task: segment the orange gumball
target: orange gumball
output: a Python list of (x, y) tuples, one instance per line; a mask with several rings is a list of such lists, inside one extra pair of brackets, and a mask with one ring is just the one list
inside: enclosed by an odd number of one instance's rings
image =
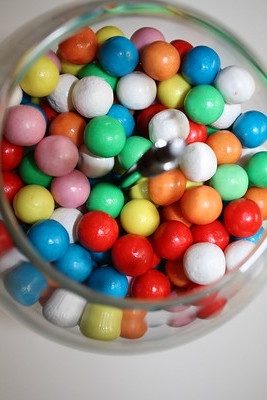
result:
[(206, 142), (212, 149), (215, 153), (217, 160), (218, 165), (223, 164), (232, 164), (236, 163), (240, 159), (242, 152), (242, 147), (241, 143), (237, 137), (231, 132), (226, 130), (222, 130), (217, 132), (210, 135), (206, 141)]
[(164, 222), (165, 221), (174, 220), (179, 221), (183, 223), (187, 226), (190, 227), (192, 224), (183, 217), (179, 201), (178, 201), (166, 206), (163, 207), (161, 212), (161, 216)]
[(149, 197), (151, 201), (158, 205), (168, 205), (173, 203), (181, 198), (185, 190), (186, 186), (186, 179), (182, 172), (178, 169), (174, 169), (167, 172), (161, 174), (149, 179), (148, 184), (148, 189)]
[(267, 188), (264, 188), (252, 187), (250, 188), (249, 188), (244, 197), (248, 199), (253, 200), (259, 207), (260, 208), (263, 220), (267, 219)]
[(77, 113), (73, 112), (65, 112), (60, 114), (54, 118), (50, 125), (49, 130), (50, 135), (59, 135), (64, 136), (68, 138), (78, 147), (83, 143), (84, 130), (86, 125), (85, 119)]
[(180, 201), (181, 210), (183, 215), (186, 219), (192, 223), (200, 225), (207, 224), (212, 222), (216, 220), (219, 216), (222, 210), (222, 201), (220, 196), (216, 190), (209, 186), (204, 185), (202, 186), (194, 187), (186, 190)]
[(169, 279), (174, 285), (178, 287), (183, 288), (187, 286), (191, 283), (185, 274), (182, 260), (170, 260), (172, 261), (167, 261), (165, 268), (166, 275), (167, 275)]
[(124, 309), (123, 311), (123, 315), (121, 325), (121, 332), (120, 336), (124, 338), (131, 339), (136, 339), (141, 337), (146, 333), (147, 329), (148, 329), (147, 324), (144, 319), (146, 315), (146, 311), (142, 310), (128, 309)]
[(156, 80), (161, 81), (166, 80), (170, 78), (176, 74), (179, 68), (180, 64), (180, 57), (178, 52), (174, 46), (169, 43), (162, 41), (155, 41), (145, 47), (142, 52), (140, 60), (143, 69), (147, 75)]
[(71, 63), (80, 65), (89, 63), (94, 60), (97, 50), (98, 45), (97, 43), (97, 39), (95, 34), (89, 27), (85, 27), (77, 33), (59, 44), (58, 53), (59, 57)]

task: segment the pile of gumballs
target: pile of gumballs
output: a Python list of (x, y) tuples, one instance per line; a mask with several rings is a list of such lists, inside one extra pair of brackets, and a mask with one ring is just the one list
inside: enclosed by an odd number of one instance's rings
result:
[[(255, 83), (250, 73), (241, 66), (230, 65), (222, 68), (220, 57), (214, 49), (204, 45), (194, 45), (180, 38), (168, 43), (160, 31), (151, 27), (140, 28), (128, 39), (118, 27), (104, 26), (96, 32), (87, 27), (60, 43), (57, 52), (51, 50), (32, 64), (11, 97), (5, 120), (1, 150), (4, 190), (17, 218), (29, 241), (43, 259), (52, 263), (53, 267), (69, 278), (107, 296), (148, 300), (162, 300), (187, 295), (219, 281), (225, 274), (238, 268), (255, 250), (264, 233), (263, 222), (267, 217), (267, 151), (258, 148), (267, 140), (267, 116), (256, 110), (242, 112), (242, 105), (254, 95)], [(1, 221), (0, 271), (4, 274), (5, 289), (15, 301), (25, 306), (41, 305), (44, 318), (61, 327), (79, 327), (84, 335), (94, 339), (111, 340), (121, 337), (135, 339), (146, 334), (149, 318), (143, 310), (122, 310), (115, 307), (93, 304), (50, 281), (15, 248), (7, 231)], [(163, 145), (179, 136), (186, 145), (178, 168), (147, 178), (137, 173), (129, 186), (121, 184), (121, 177), (153, 146)], [(168, 320), (171, 327), (182, 327), (197, 318), (208, 318), (218, 314), (225, 307), (226, 299), (213, 295), (186, 309), (182, 307), (167, 308), (166, 313), (175, 312), (175, 318)], [(242, 158), (244, 148), (255, 149), (246, 160)]]

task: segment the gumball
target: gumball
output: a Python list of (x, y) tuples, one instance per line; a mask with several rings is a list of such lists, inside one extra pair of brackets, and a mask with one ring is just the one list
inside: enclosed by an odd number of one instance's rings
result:
[(61, 58), (60, 57), (61, 65), (61, 73), (67, 74), (66, 73), (76, 76), (78, 76), (80, 71), (86, 66), (83, 64), (77, 64), (71, 63)]
[(89, 252), (81, 246), (77, 244), (71, 244), (63, 255), (54, 262), (55, 268), (63, 274), (75, 281), (82, 282), (88, 278), (93, 269), (93, 265), (91, 257)]
[(126, 232), (143, 236), (150, 236), (157, 228), (159, 224), (160, 220), (158, 211), (154, 204), (148, 200), (144, 199), (134, 199), (125, 204), (121, 212), (120, 217), (121, 224), (123, 228)]
[(145, 138), (138, 136), (133, 136), (128, 138), (127, 138), (126, 142), (122, 150), (118, 156), (118, 160), (123, 169), (128, 169), (134, 165), (141, 157), (141, 156), (149, 150), (152, 146), (152, 145), (151, 141)]
[(254, 92), (255, 88), (255, 84), (254, 80), (252, 76), (248, 71), (241, 67), (232, 65), (222, 69), (218, 74), (215, 80), (215, 85), (222, 95), (227, 103), (232, 104), (237, 104), (242, 103), (250, 99)]
[(119, 215), (122, 208), (124, 204), (124, 195), (122, 191), (116, 186), (110, 183), (106, 182), (102, 182), (94, 186), (86, 203), (86, 208), (90, 211), (97, 210), (105, 212), (115, 218)]
[(50, 186), (52, 179), (52, 177), (46, 174), (40, 170), (37, 166), (34, 158), (34, 154), (33, 152), (29, 152), (23, 159), (19, 167), (19, 172), (20, 176), (25, 183), (29, 185), (30, 184), (34, 184), (46, 187)]
[(222, 278), (225, 273), (225, 257), (223, 252), (221, 248), (215, 244), (206, 242), (207, 243), (197, 243), (192, 245), (186, 252), (183, 259), (183, 262), (185, 273), (190, 280), (195, 283), (201, 285), (206, 285), (211, 284), (217, 281)]
[(88, 287), (107, 296), (118, 297), (126, 297), (128, 290), (128, 281), (126, 275), (122, 274), (115, 269), (111, 266), (106, 266), (102, 267), (98, 267), (93, 270), (87, 282)]
[(217, 168), (217, 161), (215, 153), (213, 151), (207, 144), (199, 142), (195, 142), (190, 144), (186, 146), (180, 162), (180, 168), (186, 178), (195, 182), (199, 182), (206, 181), (212, 177), (215, 173)]
[(193, 243), (205, 242), (209, 242), (215, 244), (221, 248), (223, 251), (228, 244), (230, 239), (229, 235), (224, 226), (220, 221), (216, 220), (212, 222), (208, 224), (202, 225), (192, 225), (191, 228), (191, 232), (193, 239)]
[(77, 225), (77, 234), (80, 244), (89, 249), (89, 250), (101, 252), (109, 250), (114, 244), (117, 239), (119, 232), (118, 225), (115, 219), (106, 213), (99, 211), (92, 211), (83, 215), (79, 221)]
[(101, 265), (111, 264), (112, 260), (111, 255), (111, 251), (109, 250), (110, 251), (100, 252), (90, 251), (90, 253), (92, 260), (97, 264), (95, 265), (103, 266)]
[(123, 311), (123, 315), (121, 325), (121, 331), (120, 336), (127, 339), (137, 339), (143, 336), (146, 332), (148, 328), (146, 321), (144, 319), (147, 313), (145, 310), (128, 309), (124, 309)]
[(252, 242), (247, 240), (238, 240), (231, 243), (226, 247), (225, 252), (226, 265), (227, 271), (231, 271), (237, 268), (242, 266), (242, 263), (248, 259), (248, 258), (256, 248), (256, 244)]
[(11, 143), (20, 146), (31, 146), (36, 144), (44, 137), (46, 129), (46, 122), (44, 117), (42, 113), (34, 107), (29, 105), (18, 105), (8, 109), (4, 129), (4, 134), (7, 140)]
[(63, 112), (54, 118), (49, 127), (49, 135), (59, 135), (64, 136), (68, 138), (78, 147), (83, 143), (83, 139), (84, 131), (86, 124), (85, 119), (77, 113), (73, 112)]
[(139, 56), (138, 51), (134, 43), (127, 38), (122, 36), (116, 36), (109, 39), (102, 43), (98, 50), (98, 60), (101, 65), (105, 71), (114, 76), (119, 77), (126, 75), (130, 73), (135, 69), (137, 65), (139, 60)]
[(87, 177), (92, 178), (98, 178), (106, 175), (113, 169), (114, 165), (114, 157), (98, 157), (89, 152), (85, 145), (82, 145), (79, 150), (80, 159), (79, 157), (78, 167)]
[(199, 124), (190, 120), (189, 121), (189, 127), (190, 129), (189, 134), (185, 140), (186, 144), (190, 144), (196, 142), (206, 142), (208, 136), (207, 131), (207, 129), (205, 125)]
[(172, 327), (177, 328), (188, 325), (189, 324), (193, 322), (196, 318), (196, 314), (197, 312), (196, 307), (192, 306), (186, 307), (180, 306), (183, 307), (180, 311), (175, 313), (170, 317), (167, 322), (167, 325)]
[(154, 204), (163, 205), (168, 205), (174, 202), (179, 200), (182, 196), (185, 190), (186, 186), (186, 179), (182, 172), (178, 169), (174, 169), (167, 172), (158, 175), (149, 179), (148, 184), (148, 189), (149, 197)]
[(180, 56), (181, 61), (182, 63), (183, 59), (188, 52), (193, 48), (192, 44), (187, 41), (181, 39), (178, 39), (171, 41), (171, 44), (175, 47), (178, 52)]
[(59, 259), (64, 255), (68, 248), (69, 244), (69, 237), (68, 233), (64, 227), (58, 222), (49, 218), (48, 220), (41, 221), (36, 223), (31, 227), (27, 233), (27, 237), (33, 246), (38, 252), (42, 258), (43, 258), (47, 261), (55, 261)]
[(120, 272), (128, 276), (137, 276), (142, 274), (153, 267), (154, 255), (153, 249), (148, 239), (142, 236), (137, 235), (133, 234), (126, 234), (128, 235), (121, 236), (115, 243), (112, 249), (112, 259), (114, 267)]
[(112, 117), (117, 120), (123, 125), (125, 132), (126, 136), (128, 137), (132, 135), (135, 125), (135, 121), (133, 116), (129, 110), (125, 107), (119, 104), (113, 104), (107, 114), (107, 115)]
[(223, 200), (228, 201), (238, 199), (244, 196), (248, 188), (248, 177), (246, 172), (243, 168), (236, 164), (225, 164), (219, 166), (216, 172), (211, 179), (209, 183), (220, 195)]
[(5, 288), (12, 298), (17, 302), (25, 306), (31, 306), (36, 303), (37, 303), (42, 293), (47, 287), (47, 281), (43, 274), (38, 270), (35, 266), (28, 262), (22, 262), (17, 266), (6, 274), (4, 278), (4, 282)]
[(253, 200), (259, 207), (260, 208), (263, 220), (267, 219), (267, 188), (250, 187), (246, 193), (244, 197), (248, 199)]
[(24, 186), (22, 181), (20, 177), (15, 172), (7, 171), (3, 171), (2, 177), (3, 179), (3, 190), (5, 195), (11, 204), (17, 192)]
[(225, 103), (223, 111), (221, 115), (216, 121), (212, 123), (212, 126), (218, 129), (226, 129), (230, 127), (238, 117), (241, 113), (241, 105), (239, 104), (229, 104)]
[(59, 177), (65, 175), (69, 173), (74, 169), (78, 162), (79, 154), (77, 148), (71, 140), (66, 137), (57, 135), (48, 136), (41, 140), (36, 147), (34, 153), (35, 161), (39, 169), (46, 174), (52, 176)]
[(242, 146), (238, 138), (231, 132), (226, 130), (222, 130), (214, 133), (207, 138), (206, 144), (211, 147), (214, 152), (216, 156), (218, 165), (223, 164), (233, 164), (239, 161), (242, 153)]
[(41, 108), (43, 112), (45, 115), (46, 120), (49, 122), (53, 121), (53, 120), (58, 114), (50, 105), (47, 101), (42, 101), (41, 106)]
[(140, 135), (147, 136), (148, 136), (149, 131), (148, 130), (148, 126), (150, 121), (155, 114), (166, 109), (166, 107), (161, 104), (155, 103), (153, 103), (148, 107), (140, 111), (137, 116), (136, 121), (136, 127), (137, 131)]
[(164, 206), (161, 211), (161, 216), (164, 222), (165, 221), (169, 221), (173, 220), (182, 222), (182, 223), (188, 227), (192, 226), (191, 225), (191, 222), (188, 221), (183, 217), (179, 201), (178, 201), (166, 206)]
[(225, 307), (227, 303), (227, 299), (224, 297), (216, 297), (215, 299), (211, 299), (211, 301), (207, 301), (206, 304), (201, 305), (198, 311), (197, 312), (197, 318), (203, 319), (212, 318), (216, 316), (222, 312)]
[(148, 178), (141, 178), (135, 185), (130, 188), (129, 195), (130, 199), (145, 199), (150, 200), (149, 194), (148, 191)]
[(78, 78), (81, 79), (85, 77), (92, 76), (96, 76), (103, 79), (110, 85), (113, 90), (115, 90), (118, 79), (118, 78), (113, 76), (109, 74), (96, 62), (93, 63), (89, 64), (88, 64), (84, 66), (83, 67), (78, 73)]
[(262, 224), (262, 218), (260, 209), (256, 203), (249, 199), (245, 199), (243, 198), (238, 200), (234, 200), (227, 204), (224, 209), (224, 224), (229, 233), (234, 236), (241, 238), (247, 237), (252, 235), (256, 233), (260, 228)]
[(185, 98), (184, 104), (184, 108), (187, 116), (195, 122), (206, 125), (211, 124), (217, 120), (222, 115), (224, 108), (224, 100), (222, 96), (218, 90), (212, 86), (208, 85), (198, 85), (191, 89), (188, 93)]
[[(262, 226), (254, 235), (244, 238), (244, 240), (251, 241), (249, 242), (255, 243), (260, 242), (265, 232), (265, 230)], [(240, 238), (238, 238), (236, 239), (240, 240)]]
[(145, 46), (150, 44), (156, 41), (165, 41), (164, 35), (158, 29), (151, 27), (142, 27), (135, 31), (131, 37), (131, 40), (135, 45), (139, 52), (141, 52), (145, 47)]
[(23, 95), (23, 92), (20, 86), (18, 84), (13, 90), (9, 98), (8, 103), (8, 107), (10, 107), (18, 105), (21, 103)]
[(149, 123), (149, 137), (152, 142), (156, 143), (161, 140), (166, 142), (179, 137), (183, 139), (186, 139), (189, 133), (189, 123), (188, 119), (185, 114), (181, 111), (173, 109), (169, 109), (161, 111), (153, 116)]
[(97, 156), (104, 157), (113, 157), (119, 154), (122, 150), (125, 144), (126, 140), (126, 136), (124, 128), (120, 122), (112, 117), (108, 116), (100, 116), (92, 119), (87, 125), (84, 132), (84, 142), (90, 152), (91, 152)]
[(185, 219), (194, 224), (205, 225), (214, 221), (218, 218), (222, 210), (222, 201), (220, 196), (216, 190), (209, 186), (203, 185), (186, 190), (180, 201), (180, 205), (183, 216)]
[(151, 43), (144, 47), (141, 53), (140, 61), (143, 69), (147, 75), (156, 80), (161, 81), (165, 80), (170, 78), (176, 74), (179, 68), (180, 64), (180, 57), (178, 52), (174, 46), (164, 41), (159, 40)]
[(50, 218), (51, 219), (56, 221), (60, 223), (66, 230), (68, 232), (69, 238), (70, 243), (73, 243), (77, 241), (76, 227), (77, 227), (78, 222), (82, 216), (82, 213), (78, 210), (74, 208), (68, 208), (60, 207), (56, 209), (55, 209)]
[(68, 74), (61, 74), (57, 85), (53, 92), (47, 97), (47, 99), (51, 107), (60, 113), (65, 112), (71, 111), (73, 109), (72, 94), (72, 90), (75, 84), (79, 80), (74, 75)]
[(257, 187), (262, 188), (267, 188), (267, 151), (260, 151), (262, 152), (255, 153), (247, 162), (245, 168), (248, 175), (250, 184)]
[(31, 224), (36, 222), (40, 220), (49, 218), (52, 214), (54, 210), (54, 200), (52, 196), (48, 190), (41, 186), (37, 185), (27, 185), (20, 189), (14, 198), (13, 202), (13, 206), (15, 214), (21, 221)]
[[(3, 221), (1, 219), (0, 222), (0, 255), (2, 259), (2, 255), (12, 249), (13, 245), (13, 241)], [(2, 273), (2, 267), (0, 270)], [(0, 266), (1, 267), (1, 265)]]
[(235, 121), (232, 127), (233, 133), (238, 137), (241, 142), (243, 147), (252, 148), (258, 147), (264, 143), (267, 139), (267, 116), (259, 111), (255, 111), (251, 110), (241, 114)]
[(153, 246), (157, 254), (163, 258), (170, 260), (174, 260), (178, 258), (183, 256), (183, 255), (187, 249), (193, 242), (192, 236), (189, 228), (181, 222), (177, 221), (168, 221), (163, 223), (158, 227), (153, 236)]
[(88, 27), (84, 27), (78, 32), (59, 44), (58, 52), (59, 56), (65, 60), (75, 64), (86, 64), (91, 62), (95, 57), (97, 49), (97, 39), (95, 33)]
[(23, 157), (23, 147), (11, 143), (7, 140), (3, 138), (2, 142), (1, 143), (1, 159), (2, 171), (6, 171), (14, 169), (19, 165)]
[(27, 70), (26, 74), (20, 83), (20, 85), (24, 92), (31, 96), (38, 97), (43, 97), (47, 96), (52, 93), (55, 89), (58, 83), (59, 79), (59, 72), (57, 67), (53, 61), (46, 56), (42, 56)]
[(52, 50), (50, 49), (45, 55), (56, 65), (60, 73), (61, 69), (61, 63), (59, 58), (56, 53)]
[(185, 274), (183, 266), (183, 263), (181, 259), (177, 260), (171, 260), (167, 261), (165, 268), (165, 271), (167, 276), (172, 284), (180, 288), (184, 288), (190, 284), (190, 282), (188, 278)]
[(101, 28), (96, 32), (96, 36), (97, 40), (99, 46), (100, 45), (104, 42), (112, 37), (119, 36), (124, 36), (123, 32), (117, 27), (115, 26), (105, 26)]
[(85, 203), (90, 193), (90, 184), (86, 176), (82, 172), (77, 170), (73, 170), (73, 171), (66, 175), (54, 178), (51, 185), (51, 192), (56, 202), (62, 207), (75, 208), (79, 207)]
[(207, 46), (197, 46), (188, 51), (184, 57), (181, 66), (181, 71), (183, 76), (190, 84), (195, 85), (205, 85), (212, 84), (218, 72), (219, 72), (221, 63), (218, 54), (211, 48)]
[(74, 107), (81, 115), (88, 118), (92, 118), (98, 116), (105, 115), (113, 104), (113, 91), (110, 85), (103, 79), (97, 76), (86, 76), (78, 81), (74, 86), (72, 92), (72, 99)]
[(171, 291), (171, 287), (170, 283), (168, 279), (164, 274), (159, 271), (153, 269), (149, 270), (143, 274), (138, 276), (133, 279), (131, 286), (131, 296), (139, 299), (158, 300), (163, 299), (169, 296)]
[(129, 109), (134, 110), (142, 110), (150, 106), (154, 102), (157, 93), (157, 89), (155, 81), (150, 77), (142, 72), (135, 71), (119, 79), (116, 90), (116, 93), (120, 103)]

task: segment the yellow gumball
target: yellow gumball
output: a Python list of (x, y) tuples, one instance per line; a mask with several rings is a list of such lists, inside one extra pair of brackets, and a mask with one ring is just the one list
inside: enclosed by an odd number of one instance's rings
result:
[(160, 222), (160, 219), (158, 211), (156, 207), (153, 203), (148, 200), (144, 199), (135, 199), (128, 202), (123, 208), (121, 212), (120, 218), (123, 229), (128, 233), (137, 234), (145, 237), (151, 235), (157, 228)]
[(47, 56), (42, 56), (29, 68), (26, 74), (20, 83), (21, 88), (29, 95), (35, 97), (42, 97), (47, 96), (53, 92), (57, 85), (59, 80), (59, 72), (57, 67)]
[(54, 210), (54, 200), (51, 194), (47, 189), (42, 186), (36, 185), (28, 185), (20, 189), (16, 195), (13, 201), (13, 206), (16, 216), (22, 221), (26, 223), (32, 224), (40, 220), (50, 218)]
[(118, 28), (114, 26), (104, 26), (96, 32), (97, 41), (99, 45), (106, 41), (107, 40), (112, 37), (119, 36), (125, 36), (123, 32)]
[(186, 189), (192, 188), (193, 187), (202, 186), (203, 184), (203, 182), (196, 182), (188, 180), (186, 182)]
[(160, 102), (165, 106), (169, 108), (178, 108), (183, 106), (184, 100), (191, 87), (188, 83), (180, 74), (177, 74), (170, 78), (170, 79), (159, 82), (157, 90), (157, 95)]
[(148, 178), (142, 178), (133, 186), (132, 186), (129, 192), (130, 198), (133, 199), (145, 199), (150, 200), (150, 199), (148, 191)]
[(61, 60), (61, 72), (64, 73), (73, 74), (71, 75), (77, 76), (79, 72), (84, 66), (85, 65), (82, 65), (74, 64), (64, 60)]

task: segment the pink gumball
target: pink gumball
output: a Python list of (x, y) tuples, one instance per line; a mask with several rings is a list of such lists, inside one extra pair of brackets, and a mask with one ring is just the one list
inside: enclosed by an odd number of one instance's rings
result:
[(47, 56), (57, 67), (60, 72), (61, 70), (61, 63), (59, 58), (53, 50), (49, 50), (46, 54), (46, 58)]
[(81, 172), (77, 170), (73, 170), (73, 171), (66, 175), (61, 177), (54, 178), (52, 182), (51, 188), (51, 192), (55, 200), (60, 206), (68, 208), (76, 208), (80, 206), (85, 203), (90, 193), (90, 185), (88, 180), (86, 176)]
[(161, 32), (155, 28), (149, 27), (143, 27), (134, 32), (131, 38), (131, 40), (135, 45), (140, 52), (146, 45), (147, 45), (153, 42), (158, 41), (165, 41), (165, 38)]
[(37, 144), (44, 137), (46, 130), (46, 121), (41, 111), (34, 107), (29, 105), (17, 105), (9, 108), (7, 113), (4, 130), (4, 134), (8, 141), (14, 144), (22, 146), (31, 146)]
[(78, 149), (73, 142), (69, 139), (63, 136), (57, 135), (48, 136), (41, 140), (36, 147), (34, 156), (37, 166), (45, 173), (51, 176), (59, 177), (67, 174), (71, 172), (76, 167), (79, 157)]

